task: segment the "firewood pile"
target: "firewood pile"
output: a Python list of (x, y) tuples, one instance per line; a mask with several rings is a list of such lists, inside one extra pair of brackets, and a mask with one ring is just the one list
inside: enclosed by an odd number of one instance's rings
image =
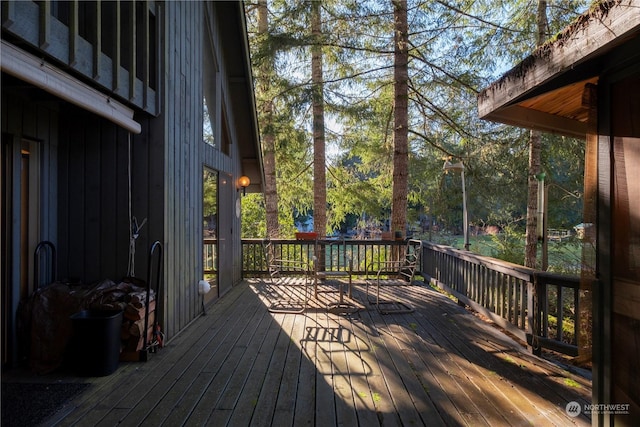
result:
[[(145, 303), (147, 295), (145, 289), (137, 289), (128, 294), (127, 299), (127, 304), (124, 309), (124, 316), (121, 330), (122, 350), (120, 354), (120, 361), (139, 361), (139, 351), (144, 349), (144, 340), (145, 318), (147, 311)], [(162, 345), (161, 338), (157, 336), (159, 331), (155, 328), (155, 311), (156, 303), (154, 291), (151, 289), (148, 311), (148, 318), (146, 319), (147, 329), (147, 346), (155, 346)]]
[[(65, 282), (55, 282), (34, 292), (27, 300), (21, 302), (18, 312), (18, 332), (22, 357), (37, 374), (45, 374), (53, 371), (62, 366), (67, 356), (67, 347), (73, 334), (73, 328), (70, 316), (83, 310), (123, 310), (123, 318), (121, 332), (121, 361), (140, 361), (138, 354), (143, 350), (147, 292), (145, 283), (139, 279), (127, 278), (117, 283), (107, 279), (91, 285)], [(157, 348), (162, 345), (162, 334), (155, 322), (156, 295), (152, 288), (149, 297), (149, 318), (147, 322), (147, 347)]]

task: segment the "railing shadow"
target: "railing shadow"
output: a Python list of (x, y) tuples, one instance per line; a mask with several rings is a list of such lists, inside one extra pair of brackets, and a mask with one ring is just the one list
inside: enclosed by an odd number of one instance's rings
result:
[[(585, 334), (583, 328), (588, 327), (589, 319), (579, 318), (584, 309), (581, 305), (581, 296), (591, 288), (592, 284), (581, 281), (580, 277), (545, 272), (429, 242), (422, 242), (423, 247), (418, 275), (452, 294), (462, 303), (484, 315), (503, 328), (529, 344), (531, 350), (539, 354), (544, 347), (571, 356), (578, 356), (578, 337)], [(323, 245), (328, 251), (347, 246), (353, 263), (352, 271), (353, 277), (368, 278), (389, 260), (397, 256), (398, 250), (407, 244), (402, 240), (362, 240), (352, 239), (344, 241), (344, 245)], [(268, 273), (259, 246), (261, 241), (257, 239), (244, 239), (243, 244), (243, 277), (263, 277)], [(306, 262), (311, 259), (317, 240), (289, 240), (283, 239), (272, 241), (288, 259), (299, 259)], [(341, 254), (329, 252), (325, 255), (329, 260), (339, 258)], [(392, 270), (381, 274), (394, 274)]]

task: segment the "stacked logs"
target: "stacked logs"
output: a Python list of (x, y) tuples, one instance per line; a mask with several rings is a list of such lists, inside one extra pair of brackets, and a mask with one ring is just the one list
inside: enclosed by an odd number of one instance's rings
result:
[[(147, 296), (145, 290), (134, 290), (127, 295), (127, 304), (124, 309), (123, 321), (121, 331), (122, 350), (120, 356), (120, 361), (136, 361), (140, 360), (139, 352), (144, 349), (144, 340), (145, 318), (147, 310), (145, 304)], [(154, 331), (156, 302), (154, 293), (151, 291), (149, 298), (148, 318), (146, 322), (147, 326), (147, 344), (154, 342)]]

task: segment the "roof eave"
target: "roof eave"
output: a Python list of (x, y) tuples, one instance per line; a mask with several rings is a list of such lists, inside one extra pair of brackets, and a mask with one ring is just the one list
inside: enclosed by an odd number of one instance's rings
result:
[(539, 111), (515, 105), (509, 108), (501, 109), (492, 112), (483, 119), (518, 127), (535, 129), (543, 132), (559, 134), (571, 137), (584, 139), (587, 132), (587, 124), (578, 120), (568, 118)]
[[(586, 125), (579, 121), (547, 114), (533, 110), (523, 111), (522, 107), (518, 108), (518, 103), (544, 92), (547, 85), (549, 91), (555, 89), (554, 83), (559, 77), (572, 72), (624, 42), (624, 41), (640, 32), (640, 0), (604, 1), (584, 15), (557, 37), (555, 41), (546, 43), (502, 77), (480, 92), (478, 96), (478, 113), (480, 118), (529, 128), (534, 128), (574, 136), (585, 137)], [(584, 74), (574, 77), (573, 82), (586, 78)]]
[(255, 156), (248, 158), (243, 158), (242, 163), (243, 171), (251, 177), (258, 178), (257, 183), (254, 179), (247, 191), (260, 193), (264, 191), (264, 168), (260, 138), (259, 124), (256, 106), (256, 101), (253, 80), (253, 76), (250, 53), (250, 49), (244, 2), (238, 2), (240, 13), (242, 32), (244, 36), (242, 40), (243, 46), (243, 61), (246, 71), (247, 78), (246, 83), (250, 99), (250, 112), (252, 125), (253, 143), (254, 144)]

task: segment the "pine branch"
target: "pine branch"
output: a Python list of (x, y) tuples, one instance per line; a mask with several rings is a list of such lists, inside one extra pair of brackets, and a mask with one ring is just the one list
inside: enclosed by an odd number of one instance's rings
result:
[(499, 29), (508, 32), (520, 32), (494, 23), (486, 20), (480, 17), (472, 15), (460, 9), (441, 0), (436, 0), (436, 2), (451, 10), (455, 11), (455, 12), (472, 19), (487, 25), (491, 27)]

